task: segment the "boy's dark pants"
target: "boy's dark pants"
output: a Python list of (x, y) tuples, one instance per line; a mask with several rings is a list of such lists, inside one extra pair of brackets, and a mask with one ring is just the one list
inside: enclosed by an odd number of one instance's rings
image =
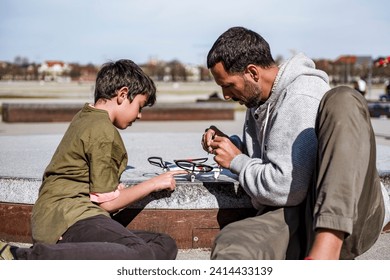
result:
[(100, 215), (77, 222), (67, 230), (63, 236), (62, 240), (55, 244), (36, 244), (31, 248), (20, 248), (16, 249), (15, 254), (18, 259), (47, 260), (94, 260), (99, 259), (106, 260), (110, 259), (119, 260), (119, 259), (136, 260), (175, 259), (177, 254), (177, 247), (175, 242), (172, 238), (165, 234), (140, 231), (131, 231), (112, 219), (103, 215)]
[(363, 96), (351, 88), (345, 86), (332, 89), (326, 93), (321, 102), (317, 119), (316, 130), (318, 138), (318, 148), (317, 165), (313, 178), (314, 186), (309, 189), (307, 200), (299, 206), (271, 209), (263, 214), (227, 225), (216, 238), (214, 247), (211, 255), (212, 259), (296, 259), (303, 258), (307, 253), (313, 241), (315, 229), (326, 228), (343, 231), (347, 234), (341, 252), (340, 259), (352, 259), (369, 249), (377, 239), (383, 226), (384, 214), (384, 206), (379, 177), (376, 168), (376, 148), (375, 139), (366, 102)]

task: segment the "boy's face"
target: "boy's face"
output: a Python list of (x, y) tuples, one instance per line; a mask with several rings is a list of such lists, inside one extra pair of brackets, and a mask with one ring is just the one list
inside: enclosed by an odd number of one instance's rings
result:
[(118, 104), (118, 109), (116, 113), (116, 116), (113, 122), (114, 125), (119, 129), (125, 129), (129, 126), (131, 126), (133, 122), (142, 117), (141, 112), (142, 109), (145, 105), (147, 101), (148, 97), (146, 94), (139, 94), (133, 99), (132, 103), (126, 96), (119, 106)]

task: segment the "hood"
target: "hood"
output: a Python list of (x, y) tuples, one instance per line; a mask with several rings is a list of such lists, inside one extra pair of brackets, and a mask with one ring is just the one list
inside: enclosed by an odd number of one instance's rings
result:
[(305, 76), (316, 76), (323, 80), (324, 82), (329, 83), (329, 79), (327, 74), (323, 71), (315, 68), (314, 62), (302, 53), (299, 53), (284, 63), (280, 65), (279, 70), (278, 77), (279, 75), (279, 80), (277, 84), (275, 89), (275, 93), (280, 93), (284, 91), (286, 87), (293, 83), (298, 77)]
[[(307, 83), (303, 80), (309, 78), (312, 82), (313, 78), (317, 78), (327, 84), (329, 83), (329, 79), (327, 75), (324, 71), (316, 69), (314, 62), (303, 54), (300, 53), (291, 58), (287, 61), (279, 66), (279, 70), (275, 80), (275, 87), (272, 93), (266, 102), (262, 104), (257, 108), (252, 108), (248, 110), (247, 121), (250, 116), (258, 115), (259, 122), (261, 125), (255, 129), (261, 136), (258, 143), (261, 143), (260, 158), (263, 158), (268, 124), (270, 117), (281, 104), (287, 95), (293, 94), (297, 93), (312, 96), (319, 100), (321, 99), (324, 92), (320, 90), (313, 90), (309, 83)], [(302, 81), (298, 83), (294, 83), (298, 78)]]

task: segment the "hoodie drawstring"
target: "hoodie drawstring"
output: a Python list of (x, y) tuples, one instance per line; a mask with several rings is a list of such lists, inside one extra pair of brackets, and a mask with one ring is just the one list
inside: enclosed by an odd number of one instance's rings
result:
[(266, 132), (268, 124), (270, 108), (270, 104), (268, 104), (267, 107), (267, 111), (266, 115), (265, 124), (263, 129), (262, 138), (261, 155), (261, 159), (264, 159), (263, 156), (264, 158), (265, 143)]

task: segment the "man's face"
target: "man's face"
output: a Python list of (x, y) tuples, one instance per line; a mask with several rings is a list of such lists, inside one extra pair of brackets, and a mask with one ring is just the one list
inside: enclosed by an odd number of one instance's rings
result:
[(261, 94), (262, 94), (260, 86), (253, 81), (250, 77), (249, 73), (237, 74), (228, 74), (225, 70), (223, 64), (220, 62), (210, 69), (213, 76), (216, 82), (222, 89), (223, 95), (226, 101), (231, 99), (238, 102), (242, 105), (244, 105), (248, 108), (256, 107), (259, 105), (261, 98)]

